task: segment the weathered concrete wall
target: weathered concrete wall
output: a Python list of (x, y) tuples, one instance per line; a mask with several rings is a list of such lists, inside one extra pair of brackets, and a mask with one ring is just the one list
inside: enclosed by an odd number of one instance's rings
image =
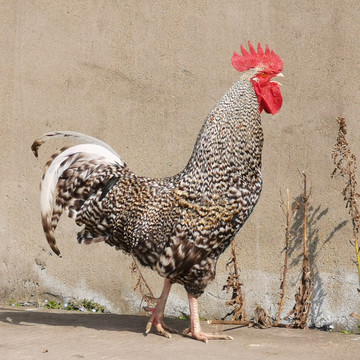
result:
[[(214, 105), (239, 76), (230, 63), (231, 53), (248, 40), (269, 44), (285, 62), (283, 86), (284, 106), (275, 117), (263, 115), (265, 145), (263, 159), (264, 188), (259, 204), (237, 238), (238, 253), (249, 314), (258, 303), (275, 316), (280, 282), (279, 275), (283, 260), (283, 215), (279, 205), (279, 192), (289, 188), (292, 198), (299, 196), (302, 185), (300, 171), (305, 171), (312, 189), (310, 223), (311, 257), (316, 275), (313, 321), (318, 326), (333, 323), (346, 327), (355, 325), (349, 314), (360, 309), (356, 268), (353, 264), (354, 251), (349, 242), (352, 230), (341, 194), (342, 180), (329, 178), (333, 167), (330, 154), (337, 135), (336, 117), (343, 116), (348, 120), (348, 138), (354, 153), (360, 154), (358, 111), (360, 107), (360, 56), (358, 42), (360, 30), (360, 3), (356, 1), (226, 1), (217, 3), (200, 1), (105, 1), (1, 1), (0, 24), (1, 161), (0, 212), (0, 300), (43, 300), (51, 294), (64, 298), (93, 299), (107, 306), (110, 310), (125, 313), (138, 312), (140, 299), (138, 292), (133, 292), (135, 279), (130, 276), (130, 258), (101, 244), (81, 248), (76, 242), (76, 227), (66, 218), (61, 223), (56, 235), (64, 258), (52, 255), (43, 235), (39, 217), (39, 183), (43, 165), (53, 151), (62, 144), (55, 142), (42, 147), (37, 161), (29, 148), (34, 139), (51, 130), (70, 130), (83, 132), (109, 142), (136, 173), (148, 176), (165, 176), (174, 174), (186, 164), (203, 120)], [(229, 255), (228, 251), (219, 262), (217, 278), (201, 299), (202, 315), (212, 317), (225, 315), (224, 300), (227, 296), (221, 289), (226, 279), (224, 267)], [(291, 309), (299, 278), (301, 263), (295, 261), (302, 251), (299, 247), (292, 253), (284, 315)], [(176, 285), (169, 299), (168, 314), (188, 312), (185, 291)], [(154, 273), (145, 270), (145, 276), (155, 291), (160, 292), (162, 280)]]

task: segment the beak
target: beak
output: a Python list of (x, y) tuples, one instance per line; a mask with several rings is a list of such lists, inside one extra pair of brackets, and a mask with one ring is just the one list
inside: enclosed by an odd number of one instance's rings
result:
[[(280, 73), (275, 76), (276, 77), (283, 77), (285, 76), (281, 73)], [(281, 86), (283, 85), (279, 82), (275, 81), (270, 81), (276, 83), (280, 86)]]

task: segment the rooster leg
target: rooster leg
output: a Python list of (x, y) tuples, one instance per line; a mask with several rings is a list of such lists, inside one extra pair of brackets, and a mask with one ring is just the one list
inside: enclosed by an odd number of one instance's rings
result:
[(231, 336), (215, 334), (208, 334), (201, 331), (198, 308), (198, 299), (189, 294), (188, 293), (188, 297), (190, 309), (190, 315), (191, 327), (185, 330), (184, 330), (183, 334), (190, 334), (194, 339), (202, 341), (206, 343), (210, 340), (234, 340)]
[(152, 313), (151, 317), (147, 324), (145, 333), (148, 334), (153, 324), (157, 330), (159, 334), (168, 338), (172, 338), (170, 333), (177, 333), (177, 331), (172, 329), (165, 325), (163, 320), (164, 316), (164, 311), (167, 299), (172, 285), (169, 279), (165, 279), (163, 289), (160, 297), (155, 307), (155, 308), (146, 307), (145, 310)]

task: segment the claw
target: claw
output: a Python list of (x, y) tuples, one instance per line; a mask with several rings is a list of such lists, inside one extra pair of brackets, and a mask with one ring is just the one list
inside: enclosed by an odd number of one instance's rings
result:
[(171, 328), (166, 325), (163, 320), (163, 314), (157, 312), (156, 308), (144, 307), (144, 310), (148, 312), (152, 313), (152, 315), (146, 326), (145, 333), (145, 335), (149, 333), (153, 325), (154, 325), (156, 329), (159, 334), (168, 338), (172, 338), (170, 333), (178, 333), (177, 330)]
[(159, 334), (167, 338), (171, 338), (171, 333), (177, 333), (177, 331), (165, 325), (164, 320), (163, 322), (164, 316), (164, 310), (167, 298), (171, 288), (171, 284), (169, 280), (165, 279), (162, 293), (155, 307), (156, 308), (150, 307), (144, 307), (144, 310), (152, 314), (146, 326), (145, 331), (145, 335), (149, 333), (153, 325)]
[(171, 338), (171, 333), (176, 333), (177, 331), (166, 326), (163, 322), (159, 323), (155, 323), (152, 321), (150, 319), (146, 326), (145, 334), (148, 334), (150, 331), (153, 325), (154, 325), (156, 329), (158, 334), (167, 338)]
[(146, 334), (148, 334), (153, 326), (155, 327), (158, 333), (159, 334), (167, 338), (171, 338), (171, 333), (178, 333), (177, 330), (171, 328), (166, 325), (163, 320), (163, 316), (162, 315), (158, 316), (156, 309), (157, 308), (145, 308), (146, 311), (152, 313), (152, 315), (146, 326), (145, 333)]
[(209, 340), (233, 340), (233, 337), (227, 335), (215, 334), (211, 334), (200, 332), (195, 332), (193, 333), (190, 328), (188, 328), (183, 331), (183, 335), (187, 335), (199, 341), (204, 341), (202, 342), (208, 343)]
[(199, 319), (198, 306), (198, 299), (188, 293), (189, 304), (190, 308), (190, 313), (191, 327), (183, 331), (183, 335), (188, 335), (197, 340), (202, 341), (206, 343), (210, 340), (234, 340), (231, 336), (219, 334), (210, 334), (202, 332)]

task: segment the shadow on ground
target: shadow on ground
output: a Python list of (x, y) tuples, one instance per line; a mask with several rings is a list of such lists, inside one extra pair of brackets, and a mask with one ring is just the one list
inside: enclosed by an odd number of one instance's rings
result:
[[(147, 337), (142, 336), (149, 317), (132, 315), (102, 314), (83, 313), (60, 310), (49, 310), (34, 308), (0, 308), (0, 358), (21, 360), (36, 359), (56, 360), (73, 359), (98, 360), (102, 359), (111, 360), (147, 360), (151, 359), (164, 360), (217, 359), (222, 358), (255, 360), (259, 359), (274, 360), (316, 360), (324, 358), (328, 360), (349, 359), (357, 359), (359, 354), (360, 336), (321, 332), (316, 330), (300, 330), (273, 328), (265, 330), (242, 327), (209, 325), (202, 321), (202, 326), (205, 331), (219, 333), (226, 331), (233, 337), (234, 341), (211, 341), (207, 344), (202, 343), (181, 335), (175, 335), (170, 339), (155, 335), (154, 331)], [(167, 319), (167, 325), (181, 332), (190, 322), (177, 319)]]
[[(0, 323), (12, 324), (19, 326), (33, 326), (37, 324), (64, 327), (83, 327), (97, 330), (114, 331), (126, 331), (143, 334), (149, 318), (145, 316), (108, 314), (69, 312), (54, 310), (42, 310), (40, 315), (37, 309), (25, 311), (22, 309), (15, 309), (0, 308)], [(166, 324), (175, 329), (181, 333), (188, 325), (187, 321), (176, 319), (166, 319)]]

